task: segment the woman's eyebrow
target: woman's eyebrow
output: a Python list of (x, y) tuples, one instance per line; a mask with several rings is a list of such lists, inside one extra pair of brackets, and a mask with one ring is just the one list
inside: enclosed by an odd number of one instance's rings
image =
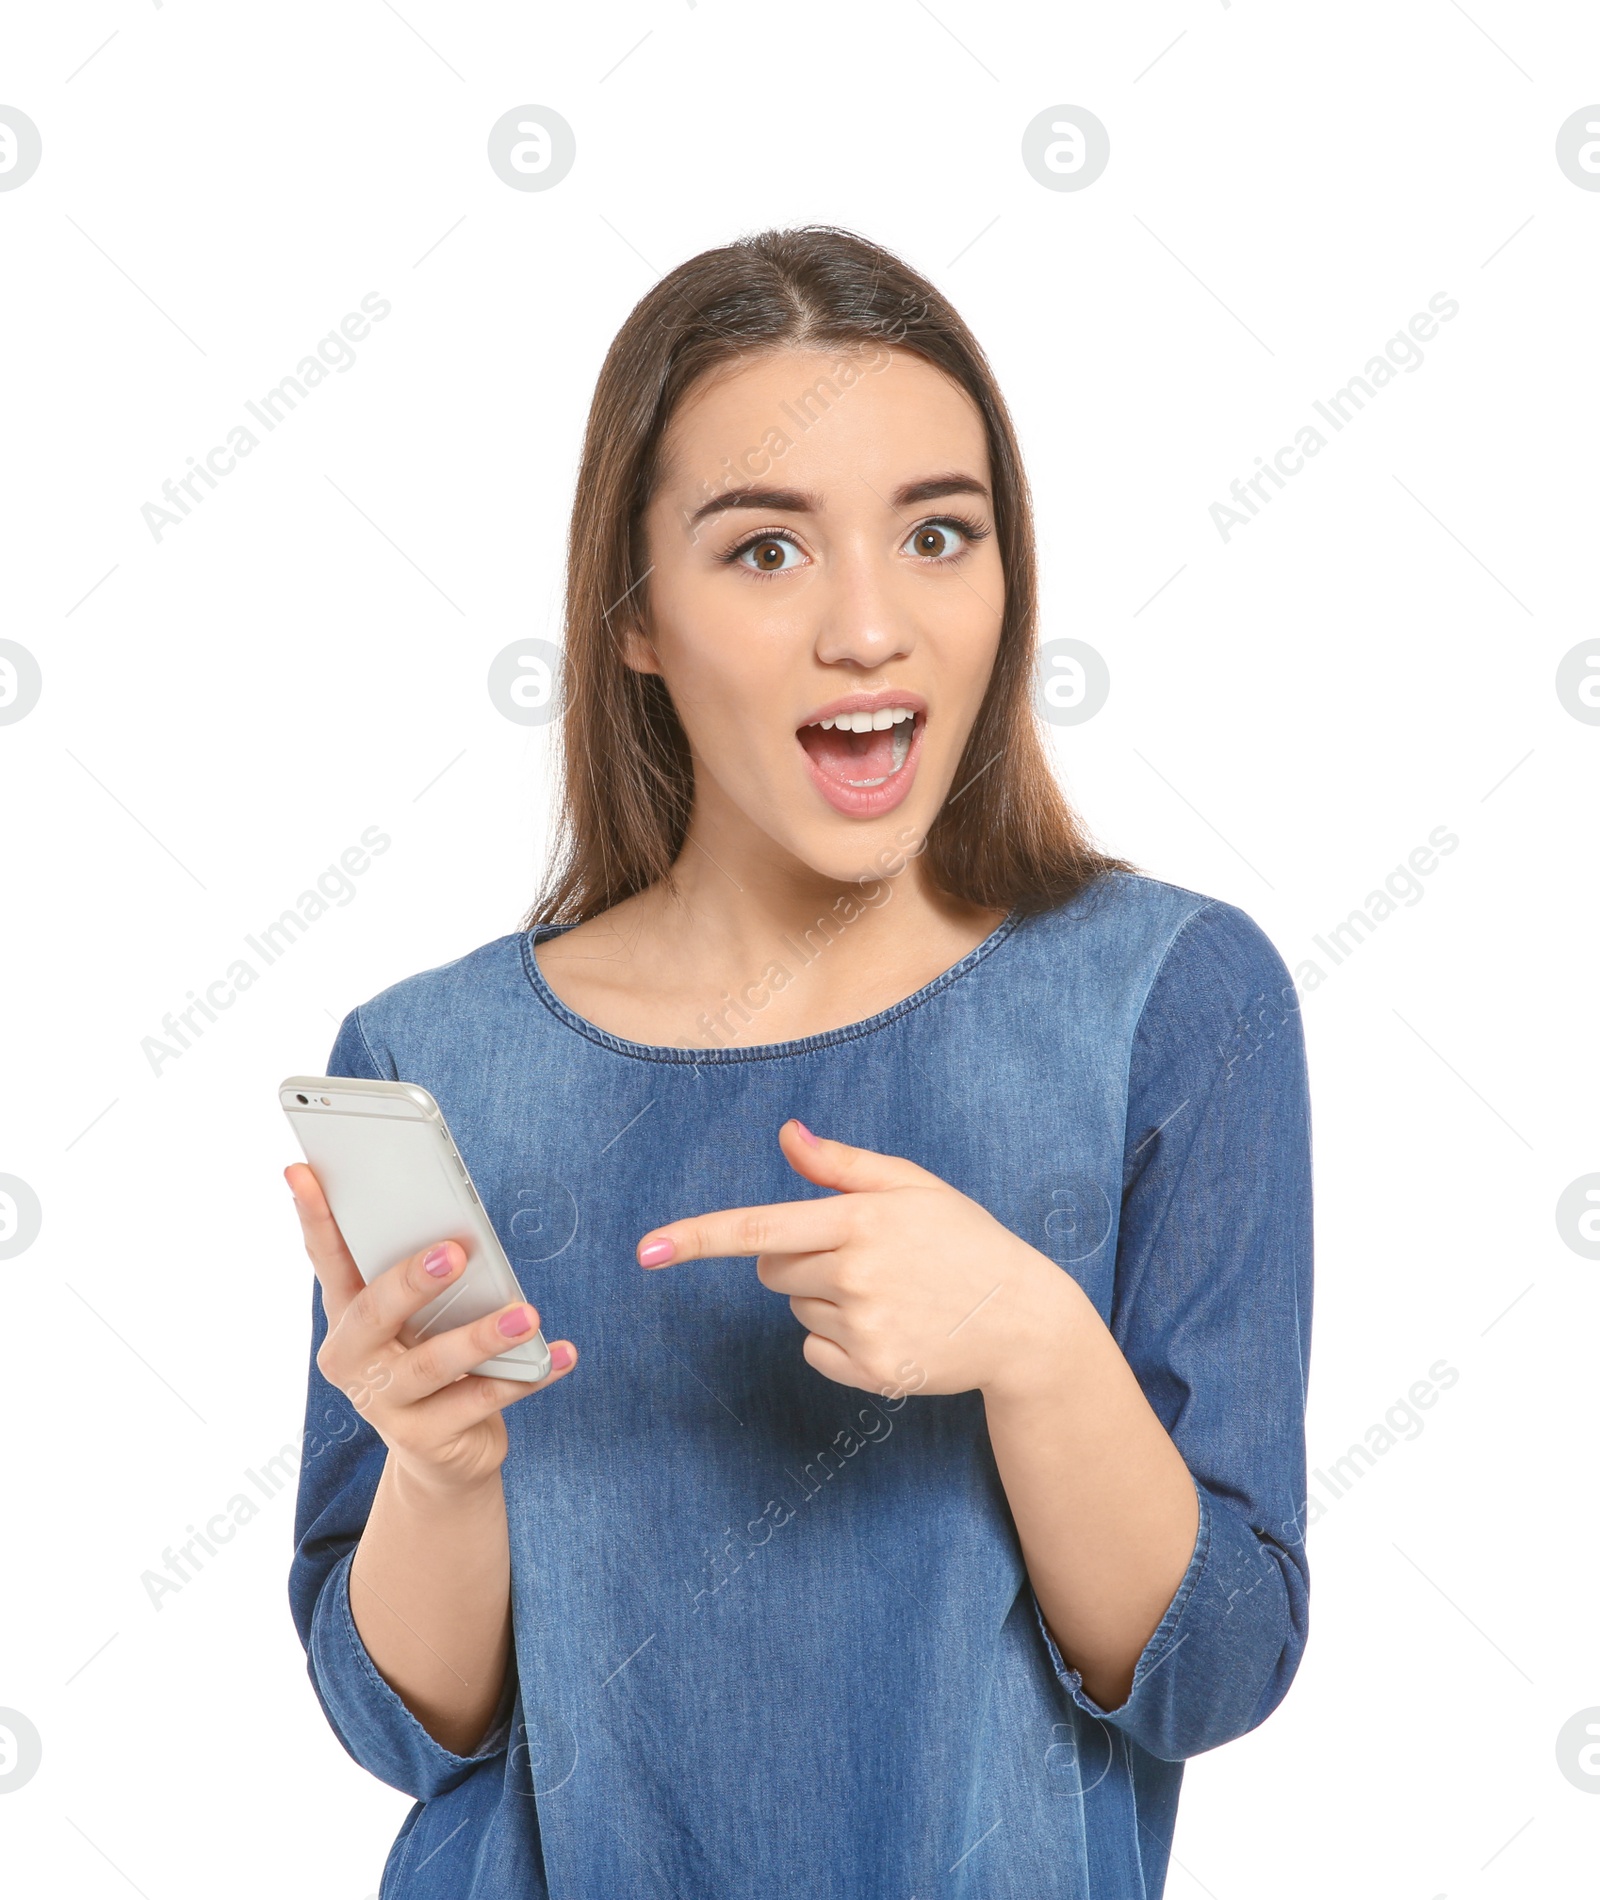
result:
[[(759, 486), (749, 486), (729, 491), (706, 502), (690, 517), (688, 525), (692, 527), (712, 516), (733, 509), (749, 509), (796, 513), (816, 512), (820, 505), (819, 498), (805, 491)], [(892, 504), (898, 510), (956, 494), (969, 494), (990, 500), (988, 487), (974, 477), (956, 472), (902, 485), (893, 493)]]
[(971, 494), (986, 500), (990, 499), (988, 487), (972, 476), (956, 472), (904, 485), (893, 493), (893, 505), (902, 508), (957, 494)]
[(703, 504), (689, 519), (688, 525), (692, 527), (709, 517), (730, 509), (757, 509), (784, 512), (814, 512), (818, 506), (818, 498), (803, 491), (751, 486), (726, 492)]

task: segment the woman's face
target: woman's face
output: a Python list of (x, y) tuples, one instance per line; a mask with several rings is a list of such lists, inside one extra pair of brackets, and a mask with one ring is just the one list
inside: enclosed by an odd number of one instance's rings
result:
[(642, 625), (629, 639), (629, 664), (662, 675), (689, 739), (696, 777), (697, 822), (762, 834), (820, 875), (843, 882), (878, 876), (919, 846), (947, 796), (993, 666), (1004, 602), (984, 427), (971, 398), (916, 354), (885, 347), (866, 353), (775, 351), (708, 378), (682, 402), (666, 433), (663, 479), (644, 516), (649, 565)]

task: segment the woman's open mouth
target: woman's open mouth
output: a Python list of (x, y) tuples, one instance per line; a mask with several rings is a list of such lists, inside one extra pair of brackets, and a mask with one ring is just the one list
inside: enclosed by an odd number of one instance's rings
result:
[(834, 808), (850, 815), (877, 816), (895, 808), (910, 791), (927, 714), (920, 696), (885, 692), (855, 695), (828, 708), (796, 730), (817, 787)]

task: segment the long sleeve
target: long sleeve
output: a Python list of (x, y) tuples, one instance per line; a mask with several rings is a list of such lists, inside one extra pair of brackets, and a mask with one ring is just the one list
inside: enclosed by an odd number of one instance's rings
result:
[(1298, 1666), (1307, 1635), (1308, 1574), (1303, 1536), (1305, 1485), (1304, 1414), (1311, 1307), (1312, 1212), (1310, 1118), (1298, 996), (1283, 962), (1259, 927), (1235, 907), (1214, 903), (1195, 913), (1171, 944), (1143, 1005), (1130, 1057), (1123, 1191), (1110, 1329), (1190, 1470), (1200, 1501), (1199, 1531), (1191, 1561), (1167, 1612), (1138, 1661), (1129, 1697), (1110, 1712), (1090, 1700), (1038, 1617), (1057, 1672), (1082, 1710), (1117, 1727), (1158, 1758), (1179, 1761), (1247, 1733), (1278, 1706)]
[[(327, 1719), (349, 1755), (381, 1781), (423, 1800), (455, 1787), (479, 1763), (506, 1750), (514, 1699), (515, 1671), (508, 1671), (506, 1690), (488, 1734), (473, 1756), (456, 1755), (431, 1737), (376, 1669), (355, 1625), (348, 1596), (350, 1565), (374, 1499), (387, 1452), (382, 1440), (345, 1395), (325, 1379), (315, 1361), (327, 1329), (319, 1284), (314, 1281), (305, 1433), (299, 1477), (289, 1595), (296, 1628), (307, 1653), (309, 1675)], [(357, 1011), (342, 1024), (327, 1065), (329, 1075), (388, 1079), (364, 1039)]]

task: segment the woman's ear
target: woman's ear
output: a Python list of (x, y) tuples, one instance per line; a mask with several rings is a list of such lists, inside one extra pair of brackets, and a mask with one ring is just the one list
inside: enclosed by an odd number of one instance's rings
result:
[(657, 674), (661, 672), (660, 664), (647, 632), (637, 621), (632, 621), (624, 631), (622, 643), (622, 656), (625, 664), (633, 670), (643, 673)]

